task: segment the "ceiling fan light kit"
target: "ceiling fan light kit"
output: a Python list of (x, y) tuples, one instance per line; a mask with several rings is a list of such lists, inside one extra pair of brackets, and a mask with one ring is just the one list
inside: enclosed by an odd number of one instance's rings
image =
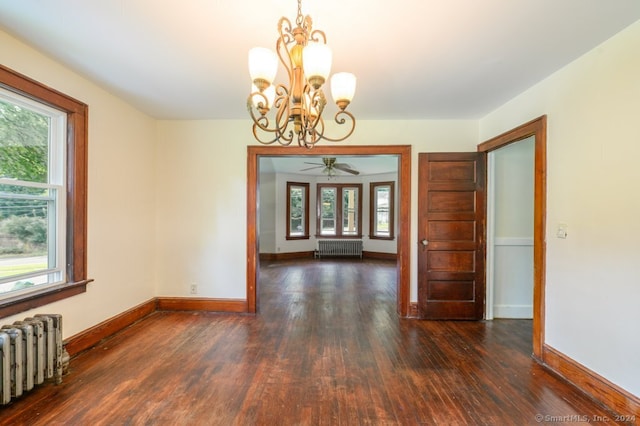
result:
[[(347, 109), (355, 93), (356, 78), (353, 74), (343, 72), (334, 74), (331, 78), (331, 92), (338, 109), (333, 120), (339, 125), (345, 125), (346, 133), (338, 138), (325, 135), (325, 124), (322, 116), (327, 101), (322, 87), (329, 77), (332, 59), (332, 52), (326, 44), (326, 37), (323, 31), (312, 29), (312, 21), (310, 16), (303, 16), (301, 10), (301, 0), (298, 0), (298, 10), (294, 28), (287, 17), (280, 18), (278, 25), (279, 36), (276, 43), (276, 53), (268, 49), (260, 47), (249, 50), (249, 69), (252, 81), (252, 89), (247, 101), (247, 108), (253, 121), (252, 127), (254, 138), (262, 144), (278, 143), (286, 147), (296, 140), (298, 145), (311, 148), (321, 140), (336, 142), (343, 141), (351, 135), (355, 128), (355, 118)], [(273, 83), (278, 69), (278, 59), (285, 69), (288, 77), (288, 85)], [(275, 110), (275, 117), (270, 119), (268, 115), (271, 110)]]

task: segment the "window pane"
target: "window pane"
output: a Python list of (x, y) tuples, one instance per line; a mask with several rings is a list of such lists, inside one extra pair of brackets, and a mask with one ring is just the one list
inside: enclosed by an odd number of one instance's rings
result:
[(0, 178), (10, 178), (24, 181), (44, 183), (48, 181), (49, 133), (50, 117), (0, 99), (0, 159)]
[(304, 208), (305, 192), (303, 187), (290, 187), (290, 236), (300, 236), (304, 235), (304, 219), (305, 215)]
[(322, 204), (321, 209), (322, 214), (321, 219), (321, 225), (320, 233), (323, 235), (336, 235), (336, 188), (322, 188), (321, 195)]
[(376, 218), (374, 234), (377, 236), (390, 237), (390, 199), (389, 201), (390, 193), (390, 186), (380, 186), (376, 187), (375, 194)]
[(61, 280), (61, 274), (57, 266), (56, 223), (56, 189), (26, 188), (19, 185), (0, 185), (0, 293), (4, 293), (24, 289), (37, 285), (53, 283)]
[(358, 199), (358, 188), (343, 188), (342, 220), (343, 224), (343, 235), (358, 235), (357, 213), (358, 209), (357, 203)]
[(290, 226), (291, 232), (289, 233), (293, 236), (303, 235), (304, 234), (303, 229), (303, 224), (302, 219), (293, 219), (292, 217)]

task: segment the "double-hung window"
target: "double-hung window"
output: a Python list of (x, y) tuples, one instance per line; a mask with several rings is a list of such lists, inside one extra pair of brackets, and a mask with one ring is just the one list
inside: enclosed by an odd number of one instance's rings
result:
[(361, 224), (362, 211), (361, 213), (362, 188), (362, 184), (318, 184), (317, 189), (317, 232), (319, 237), (331, 237), (358, 238), (362, 237)]
[(86, 243), (87, 105), (0, 65), (0, 318), (84, 292), (89, 281), (86, 276)]
[(309, 239), (309, 184), (305, 183), (287, 182), (287, 230), (286, 239)]
[(66, 114), (60, 111), (0, 88), (0, 295), (25, 292), (34, 287), (42, 287), (63, 283), (66, 279), (65, 257), (66, 239), (66, 196), (65, 185), (66, 169), (65, 164)]
[(394, 207), (395, 203), (394, 186), (394, 181), (388, 182), (376, 182), (370, 184), (370, 213), (369, 217), (370, 227), (370, 233), (369, 237), (373, 239), (393, 239), (395, 226), (394, 217)]

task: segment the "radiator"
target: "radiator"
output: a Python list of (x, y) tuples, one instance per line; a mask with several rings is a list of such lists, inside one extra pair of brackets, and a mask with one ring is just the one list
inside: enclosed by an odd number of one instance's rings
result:
[(317, 252), (319, 259), (323, 256), (357, 256), (362, 258), (363, 244), (363, 240), (320, 240), (318, 243), (318, 252)]
[(51, 379), (57, 384), (61, 383), (63, 373), (68, 368), (69, 356), (63, 346), (62, 337), (62, 317), (58, 314), (43, 314), (17, 321), (10, 325), (3, 325), (0, 330), (0, 405), (8, 404), (11, 400), (34, 388), (33, 387)]

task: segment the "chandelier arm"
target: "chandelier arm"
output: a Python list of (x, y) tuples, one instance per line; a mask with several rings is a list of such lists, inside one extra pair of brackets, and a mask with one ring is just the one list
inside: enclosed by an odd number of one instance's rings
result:
[(278, 24), (278, 32), (279, 36), (276, 45), (276, 52), (280, 62), (284, 67), (287, 73), (288, 80), (290, 85), (293, 80), (293, 66), (290, 54), (289, 53), (289, 45), (295, 42), (292, 32), (292, 26), (290, 21), (286, 17), (282, 17)]
[[(323, 139), (320, 132), (324, 130), (324, 120), (319, 116), (313, 128), (309, 129), (305, 129), (305, 131), (299, 135), (298, 142), (299, 146), (302, 146), (308, 149), (310, 149), (314, 147), (316, 143)], [(319, 125), (320, 131), (317, 130)]]
[[(283, 128), (268, 128), (268, 121), (265, 117), (261, 117), (258, 121), (254, 123), (252, 127), (254, 138), (262, 144), (269, 145), (277, 142), (283, 146), (288, 146), (294, 141), (294, 135), (293, 131), (286, 132), (286, 126)], [(265, 135), (272, 134), (273, 138), (271, 139), (261, 138), (260, 135), (267, 136)], [(266, 121), (266, 124), (261, 122)]]
[(334, 120), (338, 125), (343, 125), (348, 122), (345, 117), (348, 117), (351, 124), (347, 134), (339, 138), (332, 138), (324, 135), (324, 120), (322, 124), (319, 131), (318, 129), (319, 138), (322, 139), (333, 142), (339, 142), (343, 141), (353, 134), (355, 129), (356, 121), (354, 116), (350, 112), (342, 110), (344, 111), (338, 111), (335, 115)]
[[(253, 123), (252, 130), (255, 139), (260, 143), (265, 145), (269, 145), (277, 142), (285, 146), (291, 143), (282, 143), (280, 139), (280, 134), (277, 129), (271, 129), (268, 127), (269, 121), (266, 117), (262, 117), (257, 121)], [(265, 138), (265, 136), (269, 136), (270, 138)]]
[[(271, 122), (265, 114), (268, 109), (263, 107), (269, 102), (264, 93), (259, 92), (255, 92), (249, 95), (247, 102), (247, 108), (254, 123), (253, 128), (254, 138), (259, 142), (266, 145), (278, 142), (283, 146), (287, 146), (291, 144), (294, 138), (290, 135), (287, 137), (285, 132), (288, 125), (288, 93), (287, 88), (282, 85), (277, 85), (276, 90), (277, 96), (274, 102), (274, 106), (277, 110), (276, 118), (271, 128)], [(261, 98), (257, 106), (253, 104), (256, 96)], [(263, 137), (269, 134), (273, 134), (273, 139)], [(256, 112), (260, 113), (259, 117)]]
[(308, 15), (303, 18), (301, 25), (300, 22), (298, 25), (302, 27), (304, 29), (306, 36), (307, 34), (307, 38), (305, 41), (305, 45), (308, 40), (308, 36), (312, 31), (313, 23), (312, 18)]
[(279, 84), (276, 89), (278, 96), (274, 104), (276, 108), (275, 127), (278, 134), (281, 139), (287, 142), (285, 145), (289, 145), (294, 140), (293, 135), (287, 135), (286, 131), (289, 125), (290, 113), (290, 109), (291, 105), (289, 101), (290, 95), (288, 89), (283, 85)]
[(311, 31), (308, 38), (311, 41), (318, 42), (322, 42), (323, 44), (327, 44), (326, 35), (323, 31), (315, 29), (317, 30), (315, 30)]
[[(248, 96), (247, 101), (247, 109), (253, 122), (261, 126), (268, 126), (269, 120), (265, 115), (269, 108), (264, 106), (268, 104), (268, 99), (263, 93), (259, 92), (253, 92)], [(258, 101), (257, 105), (254, 104), (254, 97), (258, 97), (263, 98)], [(261, 122), (266, 122), (266, 124), (258, 124)], [(260, 115), (256, 115), (257, 111)]]
[(292, 33), (293, 27), (290, 20), (284, 16), (279, 19), (278, 24), (278, 30), (279, 38), (282, 39), (285, 44), (286, 45), (294, 41)]
[[(305, 88), (304, 104), (305, 106), (304, 110), (305, 114), (303, 118), (303, 127), (309, 131), (314, 130), (321, 119), (326, 103), (326, 98), (323, 91), (320, 89), (311, 91), (311, 86), (307, 85)], [(311, 115), (309, 111), (314, 111), (316, 115)]]
[[(265, 94), (261, 92), (257, 91), (250, 94), (247, 100), (247, 109), (254, 123), (254, 127), (256, 126), (265, 132), (275, 132), (275, 129), (269, 129), (270, 121), (266, 115), (269, 109), (269, 108), (264, 106), (268, 104), (268, 100)], [(256, 97), (260, 98), (256, 105), (254, 101)], [(260, 114), (258, 116), (256, 112)]]
[(259, 133), (264, 135), (262, 127), (261, 129), (257, 123), (254, 123), (252, 127), (252, 131), (254, 138), (255, 139), (260, 143), (264, 145), (270, 145), (274, 143), (279, 141), (279, 139), (277, 135), (272, 139), (268, 140), (264, 140), (260, 137)]
[(299, 144), (300, 147), (305, 147), (303, 148), (309, 149), (313, 148), (318, 141), (318, 139), (316, 139), (316, 140), (312, 142), (308, 142), (304, 140), (300, 143)]
[(315, 131), (311, 132), (303, 132), (298, 135), (298, 145), (305, 148), (310, 149), (320, 140), (317, 135)]

